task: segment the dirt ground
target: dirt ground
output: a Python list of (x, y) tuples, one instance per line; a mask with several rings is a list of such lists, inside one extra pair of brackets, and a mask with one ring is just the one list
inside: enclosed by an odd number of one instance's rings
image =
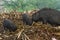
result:
[[(39, 22), (35, 23), (35, 21), (32, 25), (32, 26), (27, 25), (23, 24), (22, 19), (21, 13), (12, 13), (8, 14), (4, 13), (5, 14), (0, 14), (0, 40), (60, 40), (60, 28), (51, 26), (50, 24), (42, 24), (42, 22)], [(14, 32), (9, 32), (8, 30), (6, 31), (4, 30), (2, 22), (3, 22), (3, 17), (7, 18), (11, 20), (15, 23), (18, 28), (19, 29)]]

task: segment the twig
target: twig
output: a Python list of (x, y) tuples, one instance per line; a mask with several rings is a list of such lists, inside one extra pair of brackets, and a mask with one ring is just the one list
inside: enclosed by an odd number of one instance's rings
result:
[(60, 35), (60, 33), (51, 33), (55, 35)]
[(25, 37), (29, 40), (30, 40), (28, 36), (24, 33), (23, 33)]
[(17, 40), (19, 38), (24, 30), (23, 28), (17, 35)]

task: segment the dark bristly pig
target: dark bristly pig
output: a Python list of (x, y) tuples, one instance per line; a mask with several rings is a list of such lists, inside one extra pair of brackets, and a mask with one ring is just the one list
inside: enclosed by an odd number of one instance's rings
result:
[(22, 14), (22, 19), (24, 24), (31, 26), (33, 22), (32, 21), (32, 20), (29, 16), (28, 14)]
[(3, 22), (3, 26), (5, 30), (7, 29), (11, 32), (15, 32), (17, 29), (16, 25), (10, 20), (8, 19), (4, 19)]
[(32, 15), (32, 20), (36, 22), (38, 21), (42, 21), (44, 25), (45, 24), (49, 23), (49, 24), (57, 26), (60, 25), (60, 11), (59, 11), (55, 9), (47, 8), (43, 8), (41, 9)]

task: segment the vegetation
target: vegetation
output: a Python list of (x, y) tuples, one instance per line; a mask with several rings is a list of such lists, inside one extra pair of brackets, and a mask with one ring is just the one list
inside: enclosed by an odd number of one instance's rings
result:
[(9, 1), (3, 0), (4, 2), (4, 6), (7, 10), (12, 11), (12, 10), (17, 11), (23, 12), (23, 11), (36, 9), (40, 9), (45, 7), (57, 9), (59, 10), (60, 8), (60, 0), (13, 0), (15, 1), (11, 0)]
[[(34, 9), (41, 9), (41, 8), (48, 7), (48, 8), (54, 8), (54, 9), (57, 9), (60, 10), (60, 0), (3, 0), (4, 1), (4, 4), (3, 4), (7, 11), (9, 11), (9, 14), (8, 13), (2, 13), (2, 14), (0, 14), (0, 40), (60, 40), (60, 27), (54, 27), (49, 24), (43, 24), (42, 22), (36, 22), (36, 23), (35, 22), (32, 24), (32, 26), (26, 25), (25, 24), (24, 25), (22, 20), (22, 13), (23, 11), (34, 10)], [(9, 19), (14, 22), (13, 23), (17, 26), (18, 29), (15, 32), (9, 32), (9, 30), (4, 30), (2, 22), (3, 22), (3, 18)], [(30, 14), (28, 14), (30, 18), (32, 13), (34, 12), (31, 12)], [(11, 12), (11, 11), (14, 11), (14, 12)], [(18, 11), (18, 12), (15, 12), (15, 11)], [(35, 12), (35, 11), (34, 11)], [(5, 31), (5, 32), (4, 32)]]

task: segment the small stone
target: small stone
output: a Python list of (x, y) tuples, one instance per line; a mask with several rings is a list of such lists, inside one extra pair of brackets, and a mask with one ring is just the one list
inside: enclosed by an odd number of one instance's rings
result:
[(52, 40), (57, 40), (57, 39), (53, 37)]

